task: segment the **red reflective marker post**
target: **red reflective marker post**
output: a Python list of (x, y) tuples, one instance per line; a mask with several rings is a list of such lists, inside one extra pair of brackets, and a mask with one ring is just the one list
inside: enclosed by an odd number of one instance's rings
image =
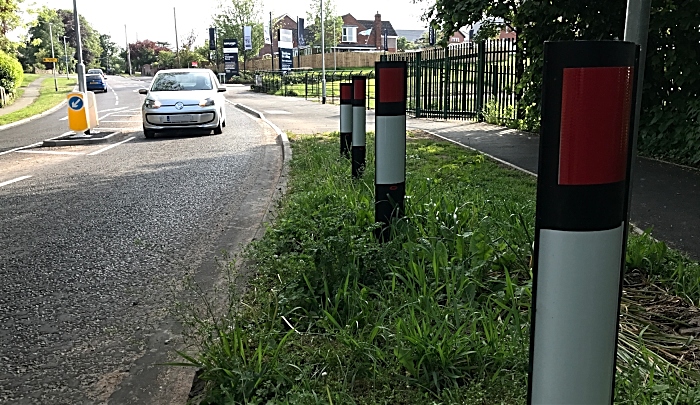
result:
[(393, 62), (381, 61), (375, 63), (375, 192), (375, 222), (380, 222), (384, 224), (382, 228), (377, 231), (378, 238), (383, 241), (388, 240), (391, 234), (391, 219), (402, 217), (404, 210), (406, 151), (406, 109), (407, 87), (407, 67), (406, 62)]
[(341, 157), (350, 158), (350, 150), (352, 143), (353, 121), (353, 83), (340, 83), (340, 151)]
[(366, 113), (365, 109), (366, 103), (365, 99), (366, 91), (366, 76), (352, 76), (353, 93), (352, 104), (353, 108), (352, 119), (352, 177), (357, 178), (361, 177), (365, 167), (366, 151)]
[(628, 222), (627, 206), (635, 82), (634, 77), (638, 49), (633, 43), (617, 41), (576, 41), (572, 42), (546, 42), (537, 200), (528, 404), (610, 404), (613, 400), (618, 319)]

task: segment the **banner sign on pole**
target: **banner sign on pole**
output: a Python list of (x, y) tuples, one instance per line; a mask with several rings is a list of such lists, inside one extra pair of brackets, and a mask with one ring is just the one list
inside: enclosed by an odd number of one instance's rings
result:
[(298, 47), (305, 47), (306, 45), (304, 36), (305, 26), (305, 20), (302, 18), (298, 18), (297, 29), (297, 39)]
[(385, 28), (383, 33), (384, 35), (383, 41), (384, 47), (384, 51), (388, 51), (388, 30), (389, 29)]
[(237, 39), (224, 39), (223, 45), (224, 61), (224, 66), (226, 74), (226, 80), (229, 80), (233, 76), (239, 76), (238, 49), (238, 44)]
[(434, 28), (430, 26), (429, 31), (429, 45), (434, 46), (436, 43), (436, 32)]
[(279, 62), (279, 66), (281, 70), (285, 71), (289, 70), (293, 68), (293, 31), (288, 29), (280, 29), (278, 35)]
[(216, 42), (216, 29), (214, 28), (209, 28), (209, 50), (215, 50), (217, 49)]
[(264, 21), (263, 25), (264, 39), (264, 43), (267, 44), (272, 44), (270, 33), (270, 24), (268, 21)]
[(245, 51), (250, 50), (252, 50), (252, 27), (250, 26), (244, 26), (244, 31), (243, 29), (244, 35), (244, 49)]

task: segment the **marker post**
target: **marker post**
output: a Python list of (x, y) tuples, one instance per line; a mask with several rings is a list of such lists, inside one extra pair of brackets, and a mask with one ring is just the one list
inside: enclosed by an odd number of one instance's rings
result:
[(406, 153), (406, 110), (407, 88), (407, 66), (405, 61), (381, 61), (375, 63), (375, 70), (376, 74), (375, 85), (376, 102), (375, 107), (375, 222), (381, 222), (385, 225), (377, 231), (377, 237), (384, 242), (391, 238), (391, 219), (403, 217), (404, 209)]
[(573, 41), (569, 42), (545, 42), (540, 151), (537, 192), (530, 362), (528, 382), (528, 404), (611, 404), (613, 400), (618, 321), (628, 224), (628, 208), (626, 202), (630, 179), (633, 112), (636, 67), (638, 56), (636, 44), (619, 41)]
[(350, 149), (352, 144), (353, 124), (353, 83), (340, 83), (340, 151), (341, 157), (350, 158)]
[(352, 177), (357, 178), (361, 177), (364, 170), (366, 155), (366, 113), (365, 109), (366, 103), (365, 99), (366, 89), (366, 76), (352, 76), (353, 93), (352, 98), (352, 124)]

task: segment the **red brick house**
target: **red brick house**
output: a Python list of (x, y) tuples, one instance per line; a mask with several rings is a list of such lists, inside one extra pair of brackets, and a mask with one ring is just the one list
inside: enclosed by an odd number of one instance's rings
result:
[(378, 12), (374, 15), (374, 20), (359, 20), (350, 14), (342, 16), (343, 23), (341, 37), (339, 42), (333, 49), (340, 51), (379, 51), (384, 50), (384, 34), (386, 30), (387, 44), (388, 52), (396, 52), (397, 46), (398, 35), (392, 25), (389, 21), (382, 21), (381, 16)]
[[(276, 57), (278, 53), (278, 35), (279, 29), (289, 29), (293, 31), (293, 43), (295, 48), (298, 47), (297, 38), (297, 20), (284, 13), (284, 15), (274, 18), (272, 22), (272, 44)], [(258, 53), (258, 57), (261, 57), (265, 55), (270, 55), (270, 44), (265, 44)]]

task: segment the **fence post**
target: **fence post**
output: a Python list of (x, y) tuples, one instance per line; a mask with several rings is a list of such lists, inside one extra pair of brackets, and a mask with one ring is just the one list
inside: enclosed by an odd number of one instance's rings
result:
[(414, 102), (415, 110), (415, 117), (420, 119), (421, 115), (420, 108), (421, 110), (421, 76), (422, 72), (421, 67), (421, 52), (416, 52), (415, 54), (414, 67), (413, 71), (415, 76), (414, 84), (415, 98)]
[(485, 47), (486, 41), (480, 41), (478, 44), (478, 52), (477, 85), (476, 106), (478, 121), (484, 121), (483, 107), (484, 109), (485, 77), (485, 55), (486, 57)]
[(308, 100), (308, 72), (305, 72), (305, 99)]
[(448, 119), (448, 113), (450, 97), (450, 81), (451, 71), (450, 50), (449, 46), (445, 48), (445, 55), (444, 64), (445, 68), (444, 87), (443, 113), (443, 119)]

